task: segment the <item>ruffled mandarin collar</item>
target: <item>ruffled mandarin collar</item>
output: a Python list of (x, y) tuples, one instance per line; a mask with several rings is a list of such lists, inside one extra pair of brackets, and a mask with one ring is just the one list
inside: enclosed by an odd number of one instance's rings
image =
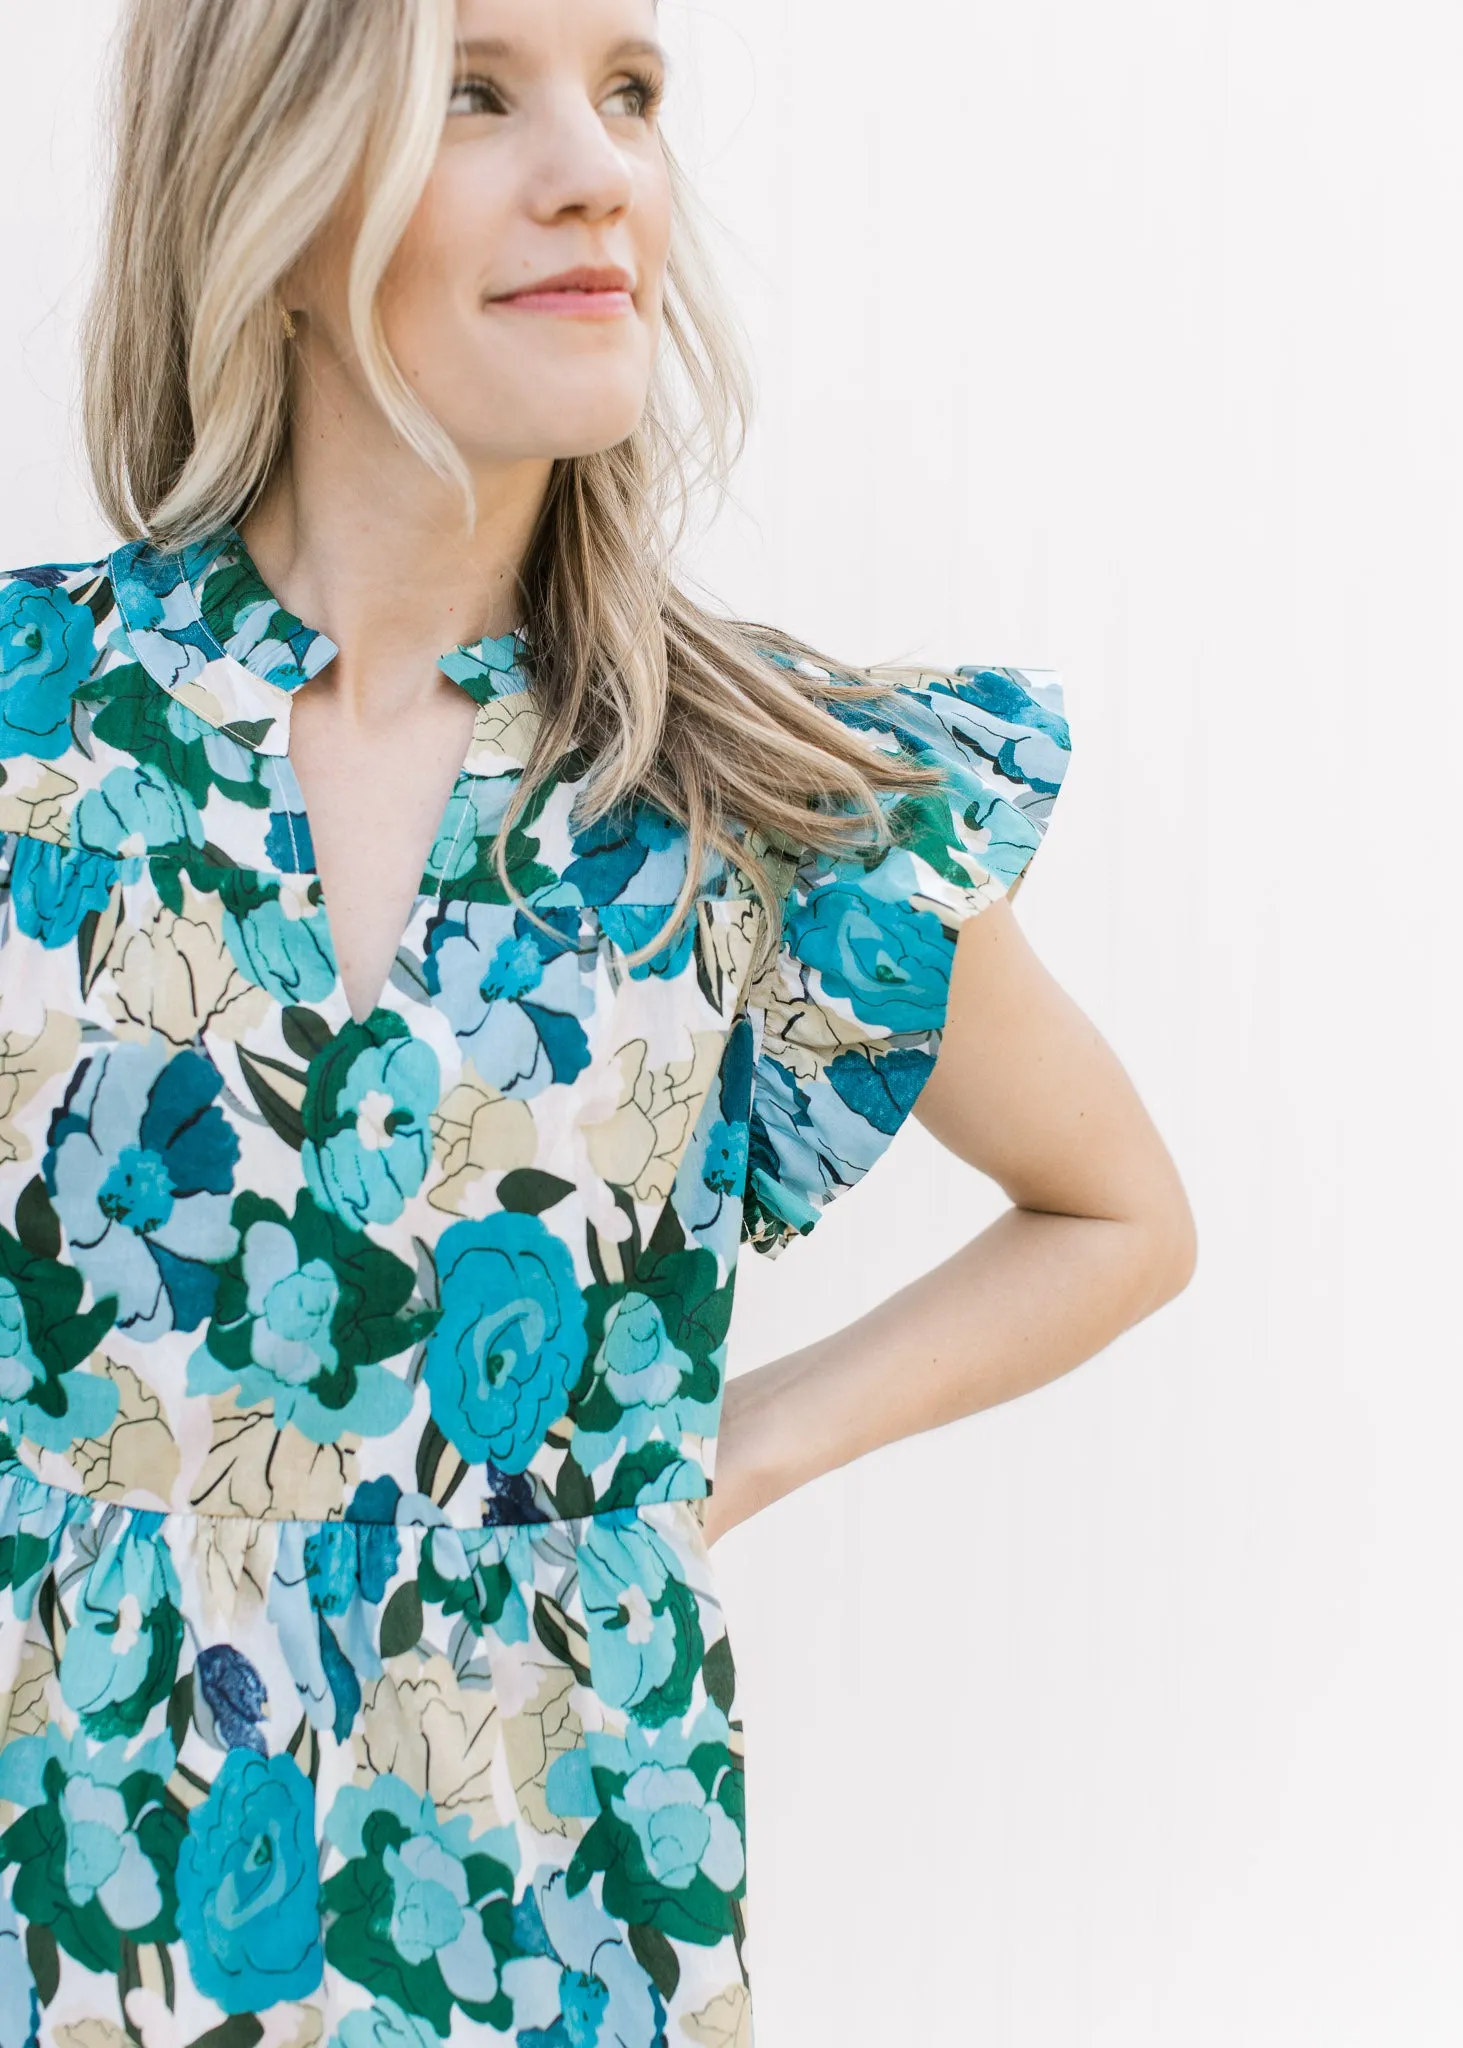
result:
[[(109, 556), (113, 591), (134, 657), (163, 689), (209, 723), (255, 751), (282, 755), (288, 751), (290, 696), (340, 652), (333, 639), (290, 612), (269, 590), (234, 523), (226, 522), (211, 535), (178, 551), (163, 551), (144, 539), (124, 543)], [(454, 646), (438, 656), (438, 666), (480, 705), (529, 689), (526, 635), (513, 631)]]

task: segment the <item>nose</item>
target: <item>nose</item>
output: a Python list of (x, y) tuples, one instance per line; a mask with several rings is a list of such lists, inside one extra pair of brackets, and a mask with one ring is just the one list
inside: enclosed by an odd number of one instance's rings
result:
[(569, 213), (597, 220), (626, 210), (633, 199), (634, 181), (630, 162), (607, 129), (600, 113), (582, 94), (564, 92), (545, 105), (535, 126), (533, 163), (529, 178), (529, 206), (535, 217), (548, 223)]

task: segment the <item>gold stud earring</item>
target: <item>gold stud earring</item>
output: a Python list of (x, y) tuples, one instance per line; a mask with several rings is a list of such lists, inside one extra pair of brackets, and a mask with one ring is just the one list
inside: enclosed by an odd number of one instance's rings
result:
[(296, 333), (296, 327), (291, 311), (286, 307), (282, 307), (283, 328), (286, 338), (293, 339)]

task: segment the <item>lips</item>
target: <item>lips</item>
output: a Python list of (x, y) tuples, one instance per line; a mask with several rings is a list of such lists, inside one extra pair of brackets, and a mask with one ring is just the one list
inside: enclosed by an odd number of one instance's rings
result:
[(518, 287), (514, 291), (497, 296), (507, 299), (557, 293), (573, 293), (592, 294), (632, 291), (633, 283), (629, 273), (617, 267), (601, 268), (582, 266)]

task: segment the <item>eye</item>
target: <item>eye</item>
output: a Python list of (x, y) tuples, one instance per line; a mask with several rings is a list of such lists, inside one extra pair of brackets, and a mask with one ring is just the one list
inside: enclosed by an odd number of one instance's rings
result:
[(634, 73), (611, 94), (612, 100), (628, 96), (633, 103), (631, 111), (636, 118), (648, 119), (660, 108), (664, 97), (664, 85), (646, 73)]
[[(497, 113), (505, 111), (500, 91), (494, 82), (481, 76), (469, 75), (458, 79), (454, 84), (449, 102), (449, 112), (465, 112), (470, 114)], [(465, 96), (469, 103), (464, 106), (457, 103)], [(483, 104), (489, 100), (493, 104)]]
[[(455, 82), (449, 102), (449, 112), (472, 114), (501, 114), (507, 111), (500, 88), (490, 79), (477, 75), (465, 75)], [(625, 100), (629, 104), (624, 110), (633, 118), (644, 120), (652, 118), (664, 100), (664, 85), (645, 73), (634, 73), (609, 95), (610, 101)]]

